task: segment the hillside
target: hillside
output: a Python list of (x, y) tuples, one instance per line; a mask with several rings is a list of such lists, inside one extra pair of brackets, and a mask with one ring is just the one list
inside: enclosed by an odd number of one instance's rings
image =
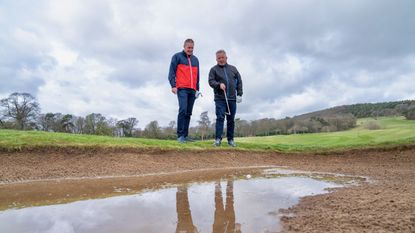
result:
[(349, 105), (344, 105), (326, 109), (304, 114), (299, 115), (292, 118), (301, 120), (316, 117), (328, 117), (336, 115), (344, 115), (351, 114), (358, 118), (374, 117), (391, 116), (401, 116), (405, 114), (409, 109), (415, 109), (415, 100), (405, 100), (401, 101), (386, 102), (374, 103), (364, 103)]
[(404, 116), (408, 119), (415, 119), (415, 100), (407, 100), (403, 101), (388, 102), (376, 103), (365, 103), (339, 106), (295, 116), (282, 119), (267, 118), (255, 120), (250, 122), (241, 120), (236, 122), (236, 135), (241, 137), (281, 135), (312, 133), (333, 132), (343, 131), (352, 129), (356, 127), (358, 118), (366, 118), (370, 117), (374, 118), (383, 117), (395, 117)]

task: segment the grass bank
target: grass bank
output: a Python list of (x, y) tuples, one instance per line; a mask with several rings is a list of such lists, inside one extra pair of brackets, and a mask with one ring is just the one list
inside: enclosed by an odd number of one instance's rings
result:
[[(333, 150), (385, 147), (415, 144), (415, 121), (409, 121), (402, 117), (384, 117), (376, 120), (369, 118), (359, 119), (356, 128), (346, 131), (327, 133), (284, 135), (261, 137), (257, 137), (235, 138), (238, 145), (237, 150), (259, 150), (289, 152), (311, 152)], [(34, 131), (0, 130), (0, 149), (11, 151), (45, 147), (54, 148), (63, 148), (67, 147), (78, 148), (118, 148), (141, 149), (180, 150), (216, 150), (212, 146), (213, 141), (200, 141), (192, 143), (180, 144), (173, 140), (165, 140), (134, 138), (120, 138), (104, 136), (88, 135), (83, 135)], [(381, 129), (373, 130), (366, 129), (365, 124), (369, 121), (376, 121)], [(233, 149), (226, 146), (226, 141), (220, 149)]]

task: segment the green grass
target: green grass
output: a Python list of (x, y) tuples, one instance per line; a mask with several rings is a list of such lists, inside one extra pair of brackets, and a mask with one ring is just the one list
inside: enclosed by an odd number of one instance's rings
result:
[(356, 128), (350, 130), (330, 133), (323, 133), (279, 136), (259, 137), (241, 138), (238, 140), (240, 145), (253, 145), (264, 148), (268, 147), (271, 149), (286, 151), (310, 151), (333, 150), (341, 149), (364, 148), (380, 147), (402, 145), (415, 143), (415, 121), (409, 121), (402, 117), (386, 117), (382, 118), (378, 118), (376, 121), (382, 128), (378, 130), (369, 130), (364, 127), (365, 122), (370, 121), (375, 121), (373, 118), (358, 119), (357, 126)]
[[(363, 127), (364, 122), (374, 120), (367, 118), (358, 120), (358, 126), (352, 130), (330, 133), (324, 133), (259, 137), (237, 138), (238, 150), (267, 150), (287, 152), (317, 151), (336, 150), (358, 148), (366, 148), (392, 146), (410, 144), (415, 144), (415, 121), (406, 120), (402, 117), (390, 117), (386, 118), (378, 118), (377, 122), (382, 128), (378, 130), (368, 130)], [(119, 138), (104, 136), (82, 135), (33, 131), (0, 130), (0, 148), (8, 150), (17, 150), (26, 148), (41, 147), (45, 146), (50, 147), (63, 147), (67, 146), (84, 147), (113, 147), (147, 149), (182, 150), (201, 150), (208, 149), (215, 150), (212, 147), (212, 141), (208, 141), (189, 143), (182, 145), (173, 140), (164, 140), (133, 138)], [(222, 149), (230, 149), (226, 146), (222, 146)]]

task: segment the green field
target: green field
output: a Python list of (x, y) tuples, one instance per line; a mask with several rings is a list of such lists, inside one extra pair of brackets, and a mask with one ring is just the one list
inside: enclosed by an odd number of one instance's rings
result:
[[(365, 122), (376, 120), (369, 118), (359, 119), (357, 128), (346, 131), (326, 133), (305, 134), (239, 138), (234, 139), (238, 145), (237, 150), (267, 150), (287, 152), (316, 151), (336, 150), (358, 148), (384, 147), (391, 146), (411, 144), (415, 144), (415, 121), (409, 121), (402, 117), (387, 117), (383, 118), (379, 118), (375, 121), (381, 126), (381, 129), (375, 130), (369, 130), (364, 127)], [(207, 149), (216, 150), (212, 146), (213, 141), (201, 141), (182, 145), (173, 140), (164, 140), (133, 138), (119, 138), (104, 136), (82, 135), (33, 131), (0, 130), (0, 149), (7, 150), (18, 150), (27, 148), (48, 147), (63, 147), (67, 146), (84, 147), (104, 147), (141, 148), (145, 149), (149, 148), (153, 148), (169, 150), (202, 150)], [(233, 149), (226, 146), (226, 139), (221, 149)]]
[[(357, 126), (356, 128), (350, 130), (337, 132), (294, 135), (261, 137), (241, 138), (237, 140), (242, 144), (254, 145), (261, 148), (267, 148), (284, 151), (312, 151), (329, 150), (344, 149), (361, 148), (380, 147), (400, 145), (415, 144), (415, 121), (411, 121), (407, 120), (403, 117), (386, 117), (375, 120), (371, 118), (358, 119)], [(369, 130), (364, 127), (365, 123), (369, 121), (376, 121), (381, 127), (381, 129), (375, 130)]]

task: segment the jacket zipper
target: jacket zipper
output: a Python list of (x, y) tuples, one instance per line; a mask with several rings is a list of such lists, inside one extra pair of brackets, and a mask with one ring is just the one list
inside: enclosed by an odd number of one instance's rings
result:
[(193, 88), (193, 79), (192, 66), (191, 62), (190, 57), (188, 57), (188, 61), (190, 70), (190, 75), (191, 81), (190, 79), (191, 85), (192, 90)]
[(226, 93), (228, 97), (229, 95), (229, 81), (226, 70), (225, 66), (223, 67), (226, 79)]

